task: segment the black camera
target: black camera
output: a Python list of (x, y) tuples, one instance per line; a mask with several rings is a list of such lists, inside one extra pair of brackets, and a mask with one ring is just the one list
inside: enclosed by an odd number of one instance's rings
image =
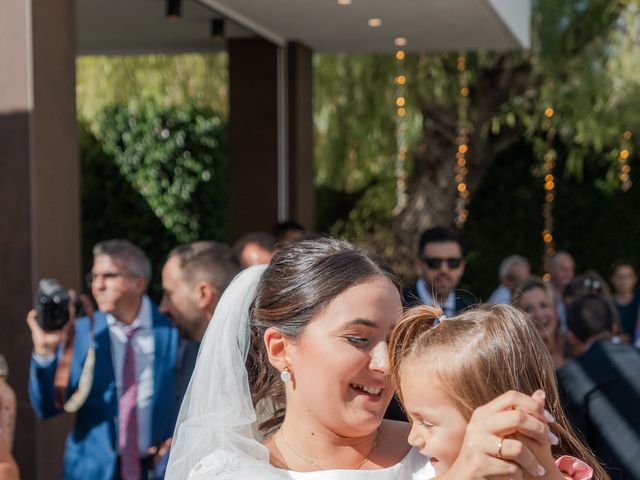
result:
[[(35, 297), (35, 308), (37, 312), (37, 320), (40, 326), (46, 331), (60, 330), (69, 320), (69, 306), (70, 298), (68, 293), (56, 279), (41, 279)], [(76, 311), (76, 318), (80, 317), (85, 315), (84, 309), (78, 298), (75, 303)]]

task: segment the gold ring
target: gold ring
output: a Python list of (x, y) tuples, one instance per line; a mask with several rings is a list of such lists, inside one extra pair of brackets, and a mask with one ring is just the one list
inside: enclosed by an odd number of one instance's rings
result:
[(498, 445), (497, 458), (501, 460), (502, 460), (502, 456), (503, 440), (501, 439)]

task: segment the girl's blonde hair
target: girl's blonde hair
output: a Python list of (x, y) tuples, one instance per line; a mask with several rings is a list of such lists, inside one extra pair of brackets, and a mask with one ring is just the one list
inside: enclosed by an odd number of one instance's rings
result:
[(546, 393), (546, 408), (555, 416), (555, 423), (550, 425), (561, 441), (551, 449), (555, 457), (565, 454), (581, 459), (593, 468), (595, 480), (605, 480), (609, 477), (592, 452), (578, 439), (561, 407), (553, 362), (545, 344), (526, 314), (509, 305), (484, 305), (466, 311), (456, 317), (439, 320), (443, 313), (440, 308), (422, 305), (407, 310), (392, 333), (389, 346), (391, 372), (400, 401), (404, 404), (401, 386), (402, 367), (407, 361), (418, 359), (429, 364), (431, 370), (430, 375), (437, 375), (451, 401), (468, 421), (475, 409), (489, 402), (507, 391), (514, 390), (530, 395), (540, 388)]

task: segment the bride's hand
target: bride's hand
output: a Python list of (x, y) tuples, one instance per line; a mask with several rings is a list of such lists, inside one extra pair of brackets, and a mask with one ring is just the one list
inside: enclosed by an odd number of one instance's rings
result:
[(525, 475), (537, 477), (544, 475), (544, 468), (526, 443), (508, 436), (518, 434), (541, 445), (548, 445), (550, 441), (548, 423), (552, 418), (544, 408), (544, 403), (538, 399), (511, 390), (485, 405), (475, 410), (467, 427), (460, 453), (448, 472), (437, 478), (441, 480), (450, 479), (462, 480), (507, 479), (522, 479)]

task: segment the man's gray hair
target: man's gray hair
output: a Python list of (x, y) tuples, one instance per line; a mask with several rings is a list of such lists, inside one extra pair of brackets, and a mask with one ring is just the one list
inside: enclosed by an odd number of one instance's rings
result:
[(529, 263), (527, 259), (522, 256), (518, 255), (511, 255), (504, 259), (501, 263), (499, 269), (499, 278), (503, 278), (507, 276), (515, 265), (525, 265), (529, 268)]
[(98, 255), (104, 255), (120, 261), (130, 274), (145, 278), (147, 285), (150, 281), (152, 272), (151, 264), (147, 256), (144, 251), (130, 241), (122, 239), (112, 239), (97, 243), (93, 249), (94, 260)]

